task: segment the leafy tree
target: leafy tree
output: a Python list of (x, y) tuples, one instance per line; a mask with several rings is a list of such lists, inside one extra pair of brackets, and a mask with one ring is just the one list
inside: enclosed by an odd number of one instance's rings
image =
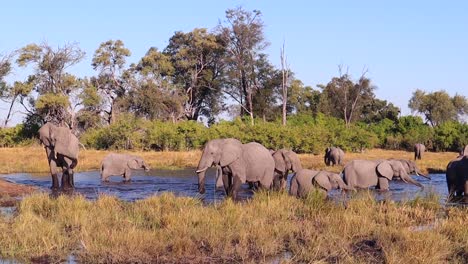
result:
[(312, 89), (313, 88), (309, 86), (305, 86), (299, 79), (294, 79), (291, 83), (289, 88), (288, 99), (288, 112), (298, 114), (317, 114), (321, 95), (320, 91)]
[(179, 86), (183, 88), (185, 94), (184, 111), (185, 117), (190, 120), (198, 120), (200, 114), (212, 119), (221, 109), (221, 102), (219, 99), (221, 96), (221, 84), (220, 79), (224, 67), (222, 61), (225, 51), (223, 42), (219, 36), (209, 32), (205, 29), (196, 28), (192, 31), (187, 33), (177, 32), (170, 38), (169, 43), (163, 53), (168, 55), (174, 68), (174, 82)]
[(100, 115), (102, 111), (102, 99), (97, 88), (92, 84), (90, 80), (84, 78), (83, 83), (83, 87), (81, 93), (77, 96), (80, 100), (80, 104), (82, 107), (78, 112), (76, 117), (77, 121), (77, 126), (79, 130), (84, 131), (88, 129), (97, 127), (101, 125), (101, 117)]
[(143, 116), (151, 120), (157, 119), (164, 120), (171, 120), (174, 122), (184, 118), (184, 102), (187, 102), (185, 96), (179, 88), (174, 83), (174, 75), (175, 69), (171, 62), (170, 57), (154, 48), (150, 48), (146, 54), (137, 65), (132, 66), (132, 73), (128, 72), (126, 78), (131, 87), (128, 98), (128, 105), (129, 109), (139, 116)]
[(29, 103), (35, 110), (28, 110), (29, 114), (36, 114), (46, 121), (51, 121), (58, 124), (67, 124), (73, 128), (73, 107), (70, 101), (70, 97), (75, 90), (79, 87), (79, 82), (75, 76), (67, 72), (67, 68), (76, 64), (82, 60), (84, 56), (84, 52), (79, 49), (76, 44), (67, 44), (62, 47), (55, 49), (45, 43), (39, 45), (35, 44), (30, 44), (22, 48), (18, 51), (19, 55), (16, 61), (20, 67), (25, 67), (28, 65), (34, 65), (34, 72), (25, 83), (18, 83), (17, 87), (22, 87), (18, 90), (27, 91), (29, 86), (32, 86), (34, 91), (38, 93), (37, 99), (29, 97)]
[(0, 56), (0, 98), (5, 101), (10, 101), (10, 105), (8, 113), (6, 118), (4, 122), (4, 127), (6, 127), (10, 118), (13, 106), (17, 96), (16, 96), (14, 92), (12, 92), (12, 87), (8, 85), (4, 79), (6, 76), (10, 74), (11, 70), (11, 57), (9, 56)]
[(456, 94), (453, 98), (447, 92), (443, 90), (430, 93), (417, 89), (410, 100), (408, 106), (412, 111), (420, 113), (425, 117), (426, 121), (430, 123), (432, 127), (434, 127), (448, 121), (452, 120), (459, 121), (464, 115), (468, 114), (468, 102), (466, 97), (461, 95)]
[(385, 100), (381, 100), (376, 98), (372, 98), (367, 104), (363, 106), (359, 120), (368, 123), (377, 123), (382, 120), (387, 119), (391, 120), (395, 122), (398, 120), (398, 116), (400, 112), (399, 108), (390, 103)]
[(370, 79), (365, 77), (365, 71), (361, 76), (357, 82), (354, 82), (349, 74), (342, 74), (342, 66), (339, 67), (340, 76), (332, 78), (332, 79), (326, 86), (320, 85), (319, 86), (322, 90), (321, 102), (320, 103), (320, 108), (323, 113), (344, 119), (347, 128), (351, 123), (359, 117), (364, 106), (366, 105), (375, 97), (373, 91), (375, 88), (371, 83)]
[(265, 54), (261, 54), (255, 64), (256, 73), (255, 76), (255, 81), (258, 85), (255, 96), (252, 99), (253, 107), (252, 109), (255, 114), (262, 117), (264, 121), (268, 120), (269, 121), (274, 120), (280, 113), (281, 109), (278, 103), (280, 99), (280, 95), (282, 86), (282, 73), (276, 69), (268, 60), (267, 56)]
[(92, 62), (93, 69), (99, 71), (98, 76), (91, 79), (93, 84), (104, 96), (105, 112), (108, 116), (108, 123), (110, 124), (115, 121), (118, 110), (117, 104), (119, 100), (122, 100), (126, 93), (127, 89), (123, 74), (126, 62), (126, 58), (130, 56), (131, 52), (124, 45), (123, 41), (119, 40), (109, 40), (100, 44), (99, 48), (95, 51)]
[(228, 9), (226, 12), (226, 25), (219, 24), (218, 29), (223, 40), (226, 44), (227, 53), (226, 62), (227, 77), (224, 92), (241, 105), (241, 116), (245, 113), (249, 114), (253, 125), (254, 120), (253, 98), (259, 87), (256, 77), (256, 71), (255, 64), (264, 49), (269, 45), (265, 39), (263, 30), (264, 26), (261, 16), (261, 12), (257, 10), (250, 12), (245, 10), (241, 7), (234, 9)]

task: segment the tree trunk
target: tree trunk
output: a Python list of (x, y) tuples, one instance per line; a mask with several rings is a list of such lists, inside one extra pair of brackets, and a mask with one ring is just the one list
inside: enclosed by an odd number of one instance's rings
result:
[(16, 101), (17, 95), (15, 95), (12, 100), (10, 105), (8, 113), (4, 123), (4, 127), (7, 127), (8, 122), (9, 122), (13, 106), (15, 101)]

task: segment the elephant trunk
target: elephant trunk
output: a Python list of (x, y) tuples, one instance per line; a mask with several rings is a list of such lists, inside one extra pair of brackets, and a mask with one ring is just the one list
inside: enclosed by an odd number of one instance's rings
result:
[(200, 194), (204, 194), (206, 190), (205, 189), (205, 182), (206, 170), (212, 165), (212, 161), (204, 161), (207, 159), (202, 156), (202, 157), (197, 168), (196, 174), (197, 172), (198, 176), (198, 189)]
[(409, 176), (405, 178), (402, 178), (403, 180), (413, 184), (421, 188), (424, 188), (423, 185), (412, 178), (410, 177), (412, 176)]
[(415, 171), (416, 175), (424, 177), (428, 179), (431, 179), (431, 176), (428, 174), (423, 174), (421, 171), (417, 170)]

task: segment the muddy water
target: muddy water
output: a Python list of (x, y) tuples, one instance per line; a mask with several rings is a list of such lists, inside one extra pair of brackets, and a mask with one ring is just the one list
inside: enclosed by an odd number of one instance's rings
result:
[[(172, 192), (179, 196), (187, 196), (198, 197), (208, 203), (224, 200), (224, 190), (215, 190), (215, 170), (210, 168), (207, 172), (206, 187), (206, 192), (203, 196), (198, 193), (198, 179), (194, 169), (185, 169), (181, 170), (152, 170), (148, 172), (138, 171), (133, 172), (131, 183), (122, 183), (122, 177), (116, 176), (112, 176), (109, 183), (101, 183), (100, 178), (99, 171), (80, 172), (75, 174), (75, 192), (83, 195), (89, 199), (95, 199), (101, 194), (106, 194), (113, 195), (123, 200), (130, 201), (141, 199), (164, 192)], [(431, 181), (422, 177), (412, 176), (425, 186), (424, 191), (416, 186), (399, 181), (392, 181), (390, 184), (390, 191), (385, 193), (374, 192), (377, 199), (391, 199), (396, 201), (414, 198), (418, 195), (424, 195), (424, 193), (430, 191), (440, 194), (444, 201), (447, 194), (447, 189), (445, 179), (445, 174), (431, 174)], [(37, 186), (48, 192), (51, 185), (51, 177), (47, 174), (41, 174), (15, 173), (17, 174), (0, 175), (0, 176), (9, 181), (16, 183)], [(252, 196), (252, 191), (248, 189), (248, 185), (244, 185), (239, 193), (240, 199), (245, 199)], [(343, 196), (338, 191), (334, 191), (329, 194), (333, 198), (338, 198)]]

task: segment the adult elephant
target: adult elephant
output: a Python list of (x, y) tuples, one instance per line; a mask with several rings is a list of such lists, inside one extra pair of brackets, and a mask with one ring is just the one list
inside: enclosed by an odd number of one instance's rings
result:
[(426, 148), (425, 145), (421, 144), (422, 143), (417, 143), (418, 144), (415, 144), (414, 149), (414, 153), (415, 155), (414, 157), (415, 161), (417, 159), (421, 160), (424, 152), (425, 152)]
[(198, 175), (198, 187), (201, 194), (205, 193), (205, 174), (207, 169), (212, 166), (219, 166), (217, 174), (221, 176), (226, 194), (236, 200), (238, 190), (243, 183), (248, 182), (257, 185), (262, 188), (269, 189), (272, 184), (275, 164), (272, 156), (268, 150), (260, 144), (254, 142), (243, 144), (237, 139), (230, 138), (228, 139), (214, 139), (206, 143), (196, 171)]
[(337, 164), (341, 165), (344, 160), (344, 152), (341, 148), (337, 147), (329, 147), (325, 150), (324, 161), (327, 166), (333, 166)]
[(311, 191), (316, 190), (320, 191), (322, 194), (326, 195), (331, 189), (351, 190), (344, 182), (340, 176), (340, 175), (332, 172), (324, 171), (319, 171), (306, 169), (302, 169), (294, 174), (291, 180), (289, 194), (299, 198), (303, 198), (307, 196)]
[(39, 139), (45, 148), (52, 178), (52, 189), (57, 190), (59, 186), (57, 171), (60, 167), (62, 169), (61, 186), (62, 189), (70, 189), (74, 188), (74, 174), (73, 170), (76, 166), (78, 162), (79, 142), (76, 136), (72, 133), (70, 129), (65, 127), (60, 127), (48, 122), (39, 129)]
[(296, 172), (302, 170), (302, 166), (300, 160), (298, 156), (294, 151), (286, 149), (281, 149), (276, 151), (272, 154), (275, 164), (274, 176), (273, 183), (273, 188), (277, 190), (282, 190), (286, 189), (288, 175), (289, 171)]
[(345, 165), (343, 172), (343, 177), (346, 184), (351, 188), (368, 188), (374, 186), (380, 190), (389, 190), (389, 181), (396, 177), (401, 178), (404, 182), (411, 183), (419, 187), (423, 188), (423, 185), (411, 178), (406, 171), (401, 162), (394, 160), (354, 160)]
[(453, 160), (448, 163), (446, 171), (446, 180), (450, 199), (451, 198), (464, 198), (465, 202), (468, 202), (468, 152), (464, 156), (460, 156)]
[(427, 178), (427, 179), (431, 179), (431, 177), (427, 174), (422, 173), (419, 169), (414, 161), (405, 159), (389, 159), (390, 161), (395, 160), (401, 162), (401, 163), (405, 169), (406, 173), (409, 174), (416, 174), (417, 176), (421, 176)]

